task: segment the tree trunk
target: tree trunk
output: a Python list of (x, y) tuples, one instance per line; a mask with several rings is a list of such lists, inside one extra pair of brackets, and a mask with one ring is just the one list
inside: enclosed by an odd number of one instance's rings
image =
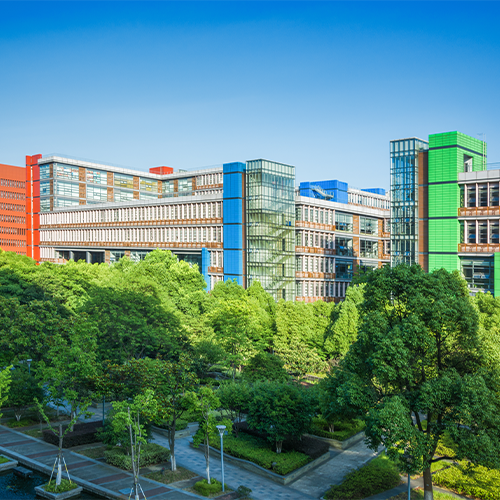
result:
[(210, 480), (209, 465), (209, 437), (207, 432), (206, 439), (205, 457), (206, 461), (206, 470), (207, 480), (208, 484), (211, 484)]
[(281, 440), (276, 440), (276, 453), (281, 453), (282, 449), (282, 445), (283, 441)]
[(15, 411), (15, 415), (16, 421), (20, 421), (22, 414), (22, 409), (16, 409)]
[(335, 432), (334, 429), (334, 424), (328, 424), (329, 431), (330, 433), (334, 433)]
[(171, 469), (172, 471), (176, 471), (175, 450), (174, 451), (175, 445), (175, 438), (176, 422), (176, 418), (172, 418), (172, 424), (169, 433), (169, 441), (171, 457), (170, 462), (171, 460)]
[(59, 447), (58, 452), (57, 467), (56, 486), (58, 486), (61, 484), (62, 474), (62, 449), (63, 439), (62, 426), (60, 423), (59, 428)]
[(433, 490), (432, 479), (431, 470), (429, 466), (429, 468), (423, 470), (424, 488), (424, 500), (433, 500)]

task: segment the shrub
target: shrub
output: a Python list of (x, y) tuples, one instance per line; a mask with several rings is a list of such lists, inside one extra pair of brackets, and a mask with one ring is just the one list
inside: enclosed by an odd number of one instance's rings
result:
[(329, 425), (325, 419), (318, 417), (319, 418), (314, 418), (311, 426), (310, 433), (322, 437), (342, 441), (348, 439), (364, 429), (366, 424), (362, 420), (356, 419), (345, 421), (334, 422), (334, 432), (329, 431)]
[(3, 456), (0, 456), (0, 464), (5, 463), (10, 461), (9, 459)]
[[(74, 425), (74, 430), (66, 435), (63, 440), (63, 448), (70, 448), (74, 446), (93, 443), (98, 441), (98, 431), (102, 426), (102, 421), (98, 421), (94, 422), (91, 422)], [(54, 434), (53, 432), (48, 429), (43, 429), (43, 439), (44, 441), (57, 446), (59, 445), (59, 437)], [(67, 427), (68, 426), (63, 426), (63, 432)]]
[[(140, 467), (142, 467), (168, 461), (170, 458), (170, 451), (167, 449), (155, 443), (147, 443), (141, 447)], [(126, 448), (119, 446), (121, 447), (115, 447), (104, 452), (106, 463), (127, 470), (132, 470), (132, 466), (131, 455), (127, 455)]]
[(75, 483), (67, 479), (61, 479), (61, 484), (57, 487), (55, 481), (51, 481), (51, 482), (43, 486), (43, 489), (48, 492), (55, 493), (61, 493), (69, 491), (74, 489), (79, 486)]
[(474, 466), (467, 470), (467, 462), (460, 461), (458, 466), (455, 465), (446, 469), (440, 470), (433, 475), (433, 480), (434, 484), (447, 488), (460, 494), (484, 500), (497, 500), (500, 496), (500, 470), (496, 469), (488, 469), (482, 466)]
[(29, 418), (24, 418), (18, 421), (15, 419), (8, 421), (6, 425), (11, 428), (24, 427), (33, 425), (39, 423)]
[(323, 497), (329, 500), (355, 500), (362, 499), (393, 488), (400, 483), (400, 476), (396, 465), (388, 459), (387, 455), (383, 454), (364, 466), (347, 474), (341, 484), (332, 486), (330, 490)]
[(289, 381), (290, 377), (285, 369), (283, 360), (277, 356), (266, 352), (262, 352), (255, 355), (243, 369), (243, 376), (250, 381), (267, 380), (281, 382)]
[(242, 485), (240, 485), (237, 489), (237, 493), (242, 497), (248, 497), (252, 491), (251, 489)]
[(211, 484), (208, 484), (206, 479), (196, 482), (193, 487), (197, 492), (204, 496), (208, 496), (216, 494), (222, 491), (222, 483), (211, 477)]
[[(281, 475), (285, 475), (305, 465), (311, 461), (310, 457), (302, 453), (295, 451), (291, 451), (279, 454), (272, 450), (266, 440), (242, 433), (238, 438), (230, 435), (224, 437), (224, 452), (234, 457), (250, 461), (264, 468)], [(215, 435), (210, 437), (210, 445), (220, 450), (220, 437)]]

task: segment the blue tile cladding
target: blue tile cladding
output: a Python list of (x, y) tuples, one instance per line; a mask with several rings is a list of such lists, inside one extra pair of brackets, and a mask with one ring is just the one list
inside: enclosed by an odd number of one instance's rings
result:
[(207, 284), (205, 290), (210, 290), (210, 280), (208, 272), (208, 268), (210, 264), (210, 253), (208, 249), (206, 248), (202, 248), (201, 257), (202, 255), (202, 262), (201, 267), (202, 267), (201, 271), (204, 278)]
[(325, 181), (321, 181), (301, 182), (299, 187), (301, 196), (323, 199), (329, 199), (336, 202), (348, 204), (348, 183), (336, 180), (327, 180)]
[(236, 279), (239, 284), (243, 286), (243, 226), (244, 202), (243, 183), (246, 167), (245, 163), (238, 162), (228, 163), (223, 165), (223, 221), (224, 279)]
[(385, 189), (381, 188), (367, 188), (365, 189), (360, 189), (363, 191), (375, 194), (383, 195), (387, 194), (386, 193)]

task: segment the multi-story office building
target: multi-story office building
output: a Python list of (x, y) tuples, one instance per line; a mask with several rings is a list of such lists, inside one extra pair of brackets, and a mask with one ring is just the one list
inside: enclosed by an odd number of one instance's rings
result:
[(33, 235), (28, 253), (37, 260), (63, 263), (70, 259), (113, 263), (123, 256), (139, 260), (154, 248), (170, 249), (182, 259), (198, 265), (211, 290), (217, 280), (234, 279), (246, 288), (256, 280), (277, 299), (313, 301), (318, 300), (341, 300), (354, 273), (368, 267), (377, 267), (389, 262), (389, 197), (380, 189), (356, 190), (339, 181), (307, 183), (295, 190), (295, 167), (265, 160), (230, 163), (205, 169), (174, 172), (170, 167), (156, 167), (145, 173), (104, 164), (58, 156), (36, 156), (27, 157), (28, 207), (33, 215)]
[(10, 165), (0, 164), (0, 249), (7, 251), (11, 251), (22, 255), (26, 255), (26, 201), (25, 197), (26, 193), (26, 173), (24, 168)]
[[(391, 189), (392, 193), (391, 210), (393, 217), (397, 217), (400, 203), (408, 197), (404, 190), (397, 195), (400, 186), (405, 183), (399, 179), (410, 179), (411, 187), (418, 181), (418, 187), (412, 187), (408, 207), (418, 216), (418, 224), (408, 216), (416, 231), (393, 221), (392, 232), (393, 251), (398, 242), (410, 234), (410, 238), (418, 252), (409, 262), (419, 262), (426, 271), (444, 268), (450, 271), (459, 270), (465, 278), (472, 293), (479, 291), (488, 291), (500, 295), (500, 256), (499, 227), (500, 218), (499, 195), (500, 170), (487, 170), (487, 147), (485, 142), (458, 132), (431, 134), (428, 142), (423, 141), (415, 163), (395, 162), (396, 144), (403, 141), (391, 141)], [(392, 263), (398, 263), (395, 256)]]

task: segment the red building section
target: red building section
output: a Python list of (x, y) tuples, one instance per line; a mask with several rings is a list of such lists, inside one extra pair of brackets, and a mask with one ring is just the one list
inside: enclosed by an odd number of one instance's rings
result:
[(26, 235), (27, 255), (39, 262), (40, 258), (39, 238), (40, 188), (40, 177), (38, 160), (42, 158), (41, 154), (26, 157), (26, 168), (24, 169), (26, 182)]
[(11, 251), (23, 255), (27, 255), (26, 235), (27, 231), (26, 197), (26, 169), (22, 167), (0, 164), (0, 248), (5, 251)]

